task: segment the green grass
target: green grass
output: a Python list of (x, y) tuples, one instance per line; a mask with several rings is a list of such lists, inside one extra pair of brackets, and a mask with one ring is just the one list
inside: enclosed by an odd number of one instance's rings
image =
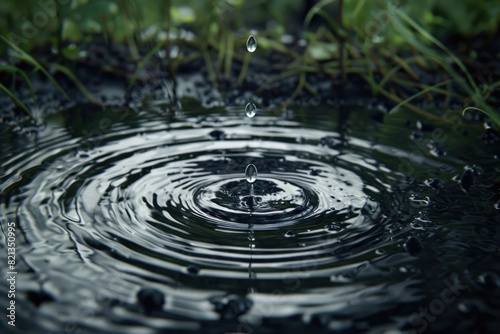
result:
[[(426, 111), (417, 106), (421, 99), (433, 100), (436, 95), (445, 95), (447, 107), (451, 99), (471, 100), (473, 104), (468, 110), (482, 111), (500, 126), (500, 112), (491, 106), (496, 103), (492, 93), (485, 98), (463, 59), (449, 49), (440, 39), (459, 33), (467, 43), (477, 36), (493, 36), (499, 31), (500, 11), (494, 0), (475, 1), (471, 0), (439, 2), (429, 0), (411, 1), (401, 0), (398, 8), (386, 0), (320, 0), (305, 13), (302, 0), (245, 1), (241, 0), (147, 0), (102, 0), (98, 1), (74, 0), (57, 8), (57, 15), (43, 27), (38, 27), (36, 37), (24, 38), (22, 26), (18, 23), (24, 17), (30, 19), (40, 8), (36, 0), (26, 0), (21, 7), (18, 1), (4, 0), (0, 6), (4, 14), (0, 19), (0, 35), (5, 43), (0, 48), (0, 52), (30, 65), (34, 72), (41, 72), (67, 97), (61, 86), (34, 55), (37, 47), (50, 45), (58, 50), (59, 62), (43, 63), (47, 68), (63, 73), (93, 103), (97, 102), (70, 69), (76, 61), (71, 55), (78, 52), (80, 42), (91, 43), (93, 38), (100, 36), (108, 43), (127, 44), (131, 55), (137, 62), (137, 68), (131, 75), (129, 87), (133, 86), (140, 73), (156, 52), (163, 48), (168, 56), (164, 67), (175, 77), (175, 70), (183, 64), (201, 58), (212, 83), (217, 86), (220, 79), (235, 76), (239, 85), (244, 81), (249, 67), (254, 65), (253, 57), (266, 57), (271, 51), (283, 54), (291, 62), (270, 65), (280, 71), (270, 82), (275, 82), (296, 77), (297, 85), (284, 106), (289, 105), (304, 90), (317, 95), (310, 81), (311, 74), (325, 73), (344, 85), (349, 75), (357, 75), (365, 79), (374, 94), (379, 94), (393, 101), (396, 105), (393, 110), (416, 112), (426, 118), (441, 119), (442, 110)], [(282, 33), (299, 29), (308, 45), (301, 51), (286, 46), (280, 40)], [(430, 85), (420, 82), (418, 67), (422, 71), (439, 71), (444, 82)], [(258, 50), (253, 54), (248, 53), (244, 45), (251, 28), (257, 29)], [(32, 91), (28, 75), (14, 66), (4, 64), (0, 71), (22, 77)], [(0, 89), (30, 115), (28, 109), (4, 83)], [(407, 96), (397, 88), (405, 86), (420, 89), (417, 93)], [(181, 50), (178, 59), (169, 58), (172, 45), (177, 45)], [(487, 84), (486, 89), (492, 91), (500, 88), (500, 82)], [(20, 44), (16, 44), (8, 37), (21, 36)], [(144, 46), (150, 50), (142, 57), (139, 52)], [(193, 38), (187, 39), (182, 37), (188, 30)], [(265, 26), (271, 20), (275, 26)]]

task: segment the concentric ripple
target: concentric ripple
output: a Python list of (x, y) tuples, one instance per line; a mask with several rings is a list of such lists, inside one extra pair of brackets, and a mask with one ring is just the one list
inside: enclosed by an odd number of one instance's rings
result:
[[(279, 291), (280, 299), (273, 301), (272, 317), (312, 316), (319, 313), (363, 308), (369, 314), (372, 307), (390, 308), (392, 298), (415, 300), (411, 292), (399, 297), (397, 287), (403, 289), (413, 281), (401, 279), (385, 300), (377, 299), (376, 278), (385, 270), (371, 264), (389, 257), (389, 251), (409, 229), (400, 222), (415, 216), (424, 222), (428, 201), (417, 207), (410, 199), (418, 200), (413, 188), (406, 185), (405, 178), (395, 167), (405, 151), (376, 144), (325, 129), (308, 128), (299, 122), (261, 113), (250, 121), (240, 114), (195, 116), (185, 112), (169, 119), (147, 112), (141, 112), (115, 124), (91, 137), (80, 136), (77, 128), (63, 128), (49, 122), (35, 143), (8, 156), (2, 167), (2, 219), (16, 221), (23, 233), (23, 240), (19, 240), (20, 253), (29, 272), (39, 275), (39, 289), (62, 301), (39, 311), (47, 328), (60, 328), (69, 322), (89, 331), (103, 326), (99, 323), (64, 311), (84, 301), (94, 305), (95, 316), (105, 320), (107, 330), (126, 332), (125, 323), (141, 326), (146, 321), (136, 297), (138, 291), (147, 296), (150, 286), (167, 296), (168, 303), (159, 307), (164, 313), (155, 328), (197, 329), (201, 322), (227, 317), (228, 308), (213, 299), (233, 294), (245, 295), (251, 302), (243, 303), (255, 311)], [(244, 173), (247, 164), (257, 165), (259, 175), (251, 190)], [(454, 168), (424, 157), (418, 164), (450, 173)], [(112, 305), (122, 305), (109, 310), (98, 302), (105, 292), (112, 295)], [(47, 315), (55, 312), (67, 315), (56, 318)], [(365, 279), (357, 282), (353, 278), (360, 275)]]

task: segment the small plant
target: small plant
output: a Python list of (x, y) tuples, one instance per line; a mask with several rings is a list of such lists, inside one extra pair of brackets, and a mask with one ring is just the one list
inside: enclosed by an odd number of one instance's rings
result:
[[(140, 73), (157, 52), (164, 50), (166, 57), (163, 65), (174, 79), (179, 66), (201, 58), (211, 81), (217, 87), (221, 78), (230, 79), (235, 76), (239, 84), (243, 83), (253, 56), (262, 57), (271, 52), (282, 54), (284, 63), (270, 65), (279, 72), (269, 84), (296, 76), (297, 85), (284, 107), (293, 102), (303, 91), (317, 95), (311, 80), (311, 74), (326, 74), (341, 85), (346, 85), (350, 76), (357, 75), (366, 81), (374, 94), (380, 94), (397, 104), (390, 112), (406, 109), (436, 120), (441, 118), (439, 111), (424, 110), (415, 102), (424, 99), (433, 100), (435, 95), (445, 96), (445, 108), (451, 99), (470, 99), (474, 106), (498, 123), (498, 114), (491, 105), (493, 97), (483, 98), (480, 89), (462, 59), (439, 40), (456, 33), (469, 39), (480, 34), (494, 36), (499, 29), (500, 11), (494, 0), (475, 1), (467, 0), (458, 2), (366, 0), (320, 0), (307, 8), (302, 0), (282, 0), (253, 2), (240, 0), (151, 0), (146, 3), (138, 0), (109, 0), (95, 1), (75, 0), (54, 7), (54, 20), (48, 20), (44, 26), (36, 26), (29, 38), (25, 35), (40, 5), (34, 0), (28, 0), (29, 6), (20, 6), (15, 0), (4, 0), (1, 6), (5, 14), (0, 20), (0, 35), (5, 43), (0, 51), (32, 66), (34, 72), (41, 72), (66, 96), (64, 90), (45, 68), (60, 72), (70, 79), (91, 102), (97, 103), (70, 69), (78, 59), (73, 56), (84, 43), (91, 44), (94, 37), (101, 36), (105, 43), (127, 44), (131, 57), (138, 63), (135, 71), (130, 74), (130, 88), (134, 85)], [(35, 57), (31, 51), (49, 45), (56, 49), (59, 57), (59, 62), (45, 62)], [(286, 45), (279, 39), (285, 32), (294, 28), (298, 37), (303, 37), (308, 43), (301, 49)], [(251, 28), (258, 28), (259, 49), (256, 55), (246, 52), (243, 46)], [(421, 81), (421, 72), (440, 71), (441, 81), (429, 84)], [(29, 114), (28, 107), (2, 82), (1, 90)], [(21, 76), (31, 89), (27, 74), (8, 64), (1, 71)], [(499, 84), (491, 84), (489, 88), (496, 89)], [(274, 23), (273, 27), (265, 25), (270, 22)], [(232, 73), (239, 66), (239, 73)], [(302, 16), (302, 25), (297, 24)], [(12, 36), (20, 37), (13, 41)]]

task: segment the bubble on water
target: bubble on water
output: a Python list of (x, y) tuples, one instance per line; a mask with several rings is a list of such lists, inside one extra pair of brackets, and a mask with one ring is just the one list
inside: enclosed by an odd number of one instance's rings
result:
[(245, 108), (246, 115), (251, 118), (255, 116), (257, 108), (255, 104), (251, 103), (248, 103)]
[(245, 172), (245, 174), (247, 182), (249, 183), (253, 183), (256, 181), (257, 177), (257, 169), (255, 165), (251, 164), (250, 164), (246, 167)]
[(253, 52), (256, 51), (257, 47), (257, 42), (254, 36), (252, 35), (250, 35), (247, 41), (246, 47), (247, 45), (247, 49), (249, 52)]

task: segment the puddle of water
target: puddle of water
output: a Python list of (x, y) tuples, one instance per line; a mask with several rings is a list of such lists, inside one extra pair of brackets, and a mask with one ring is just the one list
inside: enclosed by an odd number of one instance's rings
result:
[[(148, 111), (137, 112), (124, 109), (113, 111), (69, 110), (50, 117), (34, 138), (7, 131), (2, 132), (1, 213), (2, 226), (13, 220), (17, 225), (18, 283), (18, 322), (22, 328), (58, 332), (72, 328), (86, 332), (133, 333), (140, 327), (147, 333), (157, 330), (202, 330), (245, 332), (279, 328), (293, 331), (315, 327), (318, 331), (345, 330), (356, 332), (382, 332), (389, 329), (407, 330), (457, 328), (466, 330), (472, 324), (458, 319), (490, 314), (498, 311), (499, 264), (499, 216), (494, 207), (498, 162), (491, 146), (480, 144), (480, 129), (468, 129), (468, 136), (441, 124), (448, 137), (438, 145), (447, 154), (434, 154), (436, 145), (429, 145), (433, 133), (423, 132), (401, 115), (382, 124), (374, 123), (365, 110), (340, 111), (318, 108), (294, 110), (293, 114), (276, 116), (274, 111), (261, 110), (249, 123), (244, 110), (189, 110), (161, 115)], [(441, 299), (443, 288), (457, 293)], [(419, 311), (421, 307), (429, 309), (429, 319)]]

